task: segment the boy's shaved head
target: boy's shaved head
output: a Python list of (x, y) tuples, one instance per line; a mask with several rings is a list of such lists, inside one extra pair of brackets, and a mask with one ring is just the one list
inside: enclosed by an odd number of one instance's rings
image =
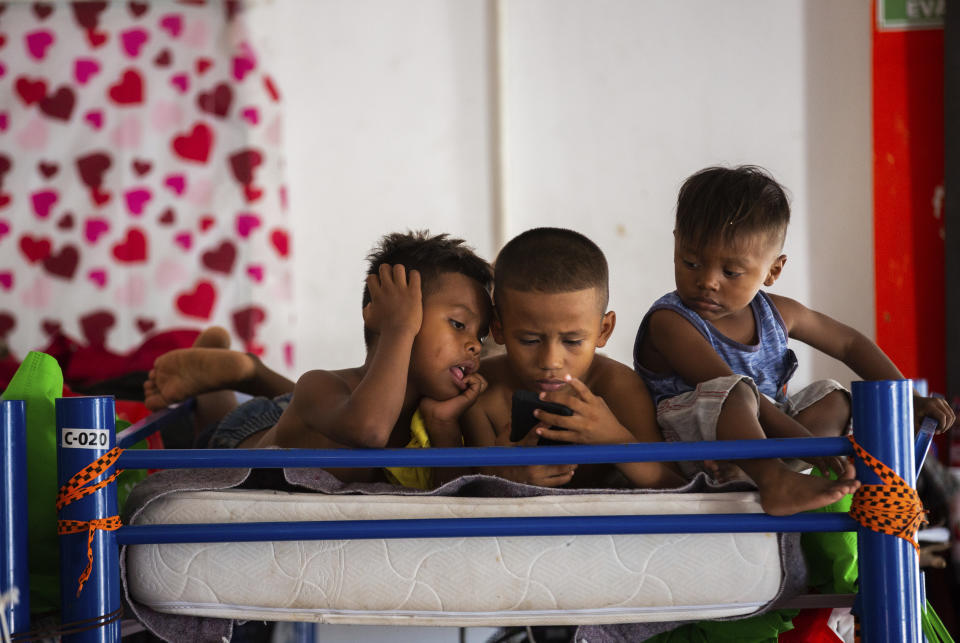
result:
[[(381, 265), (403, 265), (407, 271), (418, 270), (421, 276), (421, 287), (423, 296), (430, 294), (439, 276), (448, 273), (458, 273), (476, 281), (489, 292), (492, 279), (492, 270), (489, 263), (478, 256), (462, 239), (451, 237), (446, 234), (430, 235), (428, 230), (402, 232), (385, 235), (367, 257), (369, 264), (367, 275), (377, 275)], [(366, 306), (371, 300), (368, 287), (364, 284), (362, 306)], [(371, 334), (365, 327), (364, 334), (366, 344), (370, 344)]]
[(732, 168), (710, 167), (700, 171), (688, 178), (680, 189), (677, 203), (675, 233), (677, 239), (692, 248), (699, 250), (712, 243), (729, 243), (755, 233), (766, 233), (782, 247), (790, 215), (790, 208), (784, 189), (765, 169), (756, 166), (747, 165)]
[(499, 308), (502, 304), (502, 296), (498, 299), (497, 293), (507, 289), (523, 292), (535, 292), (553, 294), (596, 288), (602, 311), (606, 310), (608, 299), (608, 265), (603, 253), (597, 245), (582, 234), (568, 229), (541, 227), (521, 233), (506, 244), (496, 258), (494, 274), (494, 304)]

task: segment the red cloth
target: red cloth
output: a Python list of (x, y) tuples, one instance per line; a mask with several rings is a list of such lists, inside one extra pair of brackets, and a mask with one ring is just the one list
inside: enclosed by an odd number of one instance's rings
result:
[(778, 643), (843, 643), (842, 639), (826, 624), (832, 612), (832, 608), (804, 609), (791, 621), (795, 629), (779, 634)]

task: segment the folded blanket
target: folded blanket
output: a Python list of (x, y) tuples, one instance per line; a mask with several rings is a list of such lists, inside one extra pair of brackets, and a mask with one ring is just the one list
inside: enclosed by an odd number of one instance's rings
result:
[[(605, 489), (589, 490), (554, 489), (521, 484), (490, 476), (475, 475), (459, 478), (431, 491), (419, 491), (384, 483), (346, 484), (323, 469), (253, 470), (248, 469), (163, 470), (149, 477), (132, 491), (125, 507), (123, 519), (125, 524), (134, 524), (137, 516), (145, 507), (158, 498), (180, 491), (216, 490), (240, 487), (297, 491), (309, 490), (327, 494), (373, 495), (408, 495), (517, 498), (548, 495), (674, 493), (682, 492), (697, 493), (739, 491), (753, 489), (744, 483), (714, 485), (702, 474), (680, 489), (662, 490)], [(164, 640), (182, 642), (189, 641), (219, 643), (232, 635), (232, 620), (173, 615), (158, 613), (132, 600), (126, 587), (125, 548), (121, 555), (121, 570), (125, 595), (137, 617), (152, 632)], [(599, 626), (581, 627), (576, 641), (640, 641), (677, 627), (679, 623), (646, 623), (633, 625)], [(781, 535), (781, 563), (784, 575), (777, 599), (799, 593), (805, 585), (805, 571), (798, 541), (795, 535)]]

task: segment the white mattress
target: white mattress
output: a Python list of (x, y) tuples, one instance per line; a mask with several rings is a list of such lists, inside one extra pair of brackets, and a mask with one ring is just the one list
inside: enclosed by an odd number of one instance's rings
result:
[[(667, 621), (748, 615), (777, 596), (782, 574), (776, 534), (684, 534), (672, 535), (551, 536), (142, 545), (127, 547), (127, 583), (133, 599), (159, 612), (225, 618), (314, 621), (332, 623), (454, 625), (585, 624)], [(232, 490), (175, 493), (152, 502), (137, 518), (136, 524), (198, 523), (459, 517), (713, 513), (760, 513), (755, 493), (540, 496), (529, 498), (472, 498), (425, 496), (339, 496), (271, 491)]]

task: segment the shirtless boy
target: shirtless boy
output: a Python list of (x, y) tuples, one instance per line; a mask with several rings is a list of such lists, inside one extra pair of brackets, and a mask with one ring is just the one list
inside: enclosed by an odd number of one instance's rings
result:
[[(563, 404), (573, 410), (573, 416), (564, 416), (536, 411), (539, 422), (520, 444), (534, 445), (539, 437), (579, 444), (608, 444), (661, 441), (650, 397), (641, 379), (627, 366), (594, 352), (605, 345), (615, 327), (616, 313), (608, 310), (608, 268), (603, 252), (591, 241), (577, 232), (556, 228), (537, 228), (518, 235), (501, 250), (495, 262), (494, 283), (495, 314), (490, 328), (495, 341), (505, 347), (507, 353), (483, 360), (480, 371), (491, 385), (464, 416), (464, 437), (469, 446), (509, 445), (512, 396), (517, 389), (537, 392), (542, 400)], [(606, 485), (613, 466), (537, 465), (533, 466), (488, 468), (483, 471), (523, 482), (545, 486), (572, 485), (582, 487)], [(683, 484), (672, 465), (657, 463), (624, 463), (615, 466), (633, 485), (640, 487), (668, 487)]]
[[(733, 168), (710, 167), (688, 178), (679, 192), (674, 235), (675, 291), (656, 301), (641, 323), (635, 346), (635, 366), (656, 397), (658, 420), (667, 439), (687, 441), (842, 435), (850, 421), (848, 393), (835, 380), (818, 381), (788, 398), (787, 384), (797, 360), (787, 346), (787, 338), (797, 339), (839, 360), (865, 380), (903, 379), (899, 370), (874, 343), (854, 329), (786, 297), (763, 292), (760, 288), (772, 286), (782, 272), (787, 256), (781, 253), (789, 219), (789, 206), (781, 186), (761, 168), (748, 166)], [(758, 486), (762, 505), (767, 513), (784, 515), (825, 506), (858, 488), (852, 465), (839, 458), (810, 459), (811, 463), (840, 475), (837, 481), (800, 474), (776, 459), (735, 461)], [(915, 396), (917, 415), (932, 414), (945, 429), (954, 422), (953, 412), (944, 401)]]
[[(428, 445), (440, 447), (462, 446), (459, 417), (487, 387), (477, 370), (481, 343), (488, 331), (491, 308), (488, 292), (491, 276), (489, 265), (458, 239), (421, 233), (389, 234), (371, 255), (362, 308), (367, 355), (363, 365), (335, 371), (313, 370), (302, 375), (295, 385), (247, 354), (226, 350), (228, 340), (223, 329), (206, 331), (194, 348), (172, 351), (158, 358), (145, 386), (146, 404), (155, 409), (191, 396), (226, 389), (267, 396), (252, 399), (231, 412), (215, 427), (206, 445), (218, 448), (282, 447), (286, 448), (405, 447), (411, 440), (411, 424), (416, 425), (415, 413), (423, 419)], [(331, 471), (344, 481), (365, 482), (382, 479), (376, 471), (336, 469)], [(199, 402), (219, 405), (220, 397), (201, 396)]]

